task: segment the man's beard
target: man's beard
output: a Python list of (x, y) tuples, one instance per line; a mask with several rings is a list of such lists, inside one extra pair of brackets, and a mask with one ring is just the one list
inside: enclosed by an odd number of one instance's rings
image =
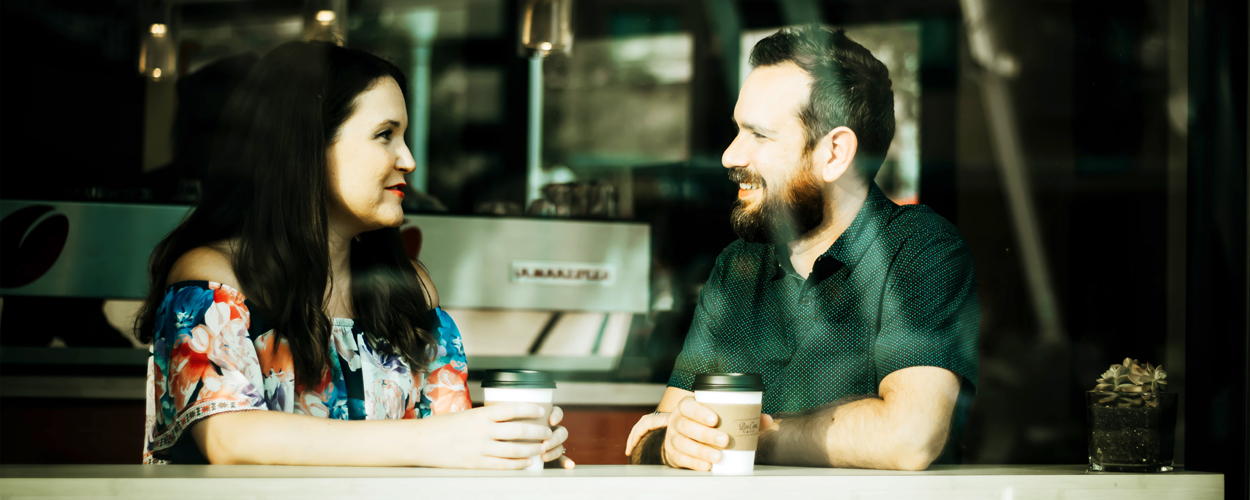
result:
[(758, 183), (765, 192), (765, 200), (748, 209), (743, 199), (736, 199), (731, 216), (731, 224), (735, 233), (745, 241), (755, 243), (784, 243), (793, 241), (817, 228), (824, 221), (824, 192), (811, 171), (810, 159), (805, 158), (795, 174), (795, 179), (786, 186), (770, 187), (763, 186), (763, 179), (743, 168), (730, 169), (730, 180), (736, 183)]

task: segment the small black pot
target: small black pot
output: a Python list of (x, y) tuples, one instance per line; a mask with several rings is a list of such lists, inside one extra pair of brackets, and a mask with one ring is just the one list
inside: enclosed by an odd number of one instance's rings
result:
[(1102, 392), (1088, 391), (1086, 400), (1090, 425), (1089, 440), (1089, 470), (1094, 471), (1125, 472), (1166, 472), (1173, 470), (1173, 464), (1178, 395), (1170, 393), (1140, 393)]

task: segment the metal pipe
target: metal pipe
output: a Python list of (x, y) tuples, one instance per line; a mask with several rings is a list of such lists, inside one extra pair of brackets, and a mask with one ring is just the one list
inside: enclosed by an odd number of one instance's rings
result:
[(535, 50), (529, 61), (529, 118), (527, 130), (528, 134), (527, 187), (527, 205), (540, 198), (543, 178), (542, 165), (542, 130), (543, 90), (543, 51)]
[(986, 114), (1008, 205), (1011, 215), (1026, 283), (1037, 319), (1041, 338), (1046, 342), (1059, 342), (1066, 339), (1029, 183), (1027, 163), (1011, 99), (1007, 79), (1018, 74), (1019, 68), (1014, 56), (998, 50), (988, 26), (985, 1), (981, 0), (961, 0), (971, 55), (986, 70), (980, 79)]
[(413, 51), (415, 64), (413, 73), (411, 110), (409, 114), (411, 133), (411, 150), (415, 163), (414, 171), (407, 176), (409, 185), (415, 190), (422, 193), (426, 193), (428, 189), (428, 160), (430, 87), (432, 48), (428, 45), (417, 45)]
[(438, 10), (434, 8), (418, 8), (405, 14), (406, 24), (414, 39), (414, 45), (412, 51), (413, 58), (408, 105), (410, 147), (415, 163), (414, 171), (406, 176), (407, 182), (416, 192), (428, 193), (428, 155), (430, 104), (430, 91), (432, 46), (437, 33), (438, 17)]

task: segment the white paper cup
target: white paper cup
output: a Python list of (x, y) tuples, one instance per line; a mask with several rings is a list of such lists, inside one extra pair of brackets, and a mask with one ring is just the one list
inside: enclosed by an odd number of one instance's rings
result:
[[(542, 417), (534, 419), (516, 419), (515, 422), (526, 422), (549, 427), (549, 419), (553, 408), (554, 384), (548, 374), (529, 370), (491, 370), (486, 373), (483, 381), (484, 401), (485, 406), (502, 403), (531, 403), (544, 407), (545, 411)], [(541, 455), (532, 457), (533, 463), (524, 470), (541, 471), (544, 466)], [(549, 385), (549, 387), (534, 387), (539, 385)]]
[(757, 447), (762, 405), (763, 385), (761, 378), (753, 374), (717, 374), (701, 374), (695, 378), (694, 390), (696, 402), (712, 410), (720, 417), (715, 428), (729, 434), (730, 442), (721, 452), (721, 461), (712, 465), (712, 474), (743, 474), (752, 472)]

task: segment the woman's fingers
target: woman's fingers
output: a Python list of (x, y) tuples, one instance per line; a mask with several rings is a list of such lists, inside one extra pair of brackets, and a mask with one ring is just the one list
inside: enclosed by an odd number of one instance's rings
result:
[(568, 439), (568, 432), (566, 428), (562, 426), (559, 426), (554, 429), (550, 438), (543, 442), (544, 451), (548, 451), (561, 446)]
[(567, 469), (574, 469), (576, 465), (574, 461), (565, 456), (562, 455), (550, 464), (556, 468)]
[(564, 446), (558, 446), (554, 448), (547, 451), (540, 457), (543, 462), (550, 462), (555, 460), (559, 458), (564, 454), (565, 450)]
[(542, 457), (545, 463), (545, 468), (571, 469), (575, 468), (576, 465), (574, 461), (563, 455), (564, 451), (563, 447), (561, 447), (550, 451)]
[(477, 468), (488, 470), (520, 470), (525, 468), (532, 463), (530, 459), (510, 459), (494, 457), (481, 457)]
[(535, 424), (520, 422), (504, 422), (491, 424), (491, 431), (487, 434), (491, 439), (507, 441), (512, 440), (531, 440), (540, 441), (551, 440), (554, 434), (553, 430), (547, 427)]
[(561, 408), (557, 406), (553, 406), (549, 419), (549, 425), (553, 427), (559, 425), (560, 421), (561, 421), (563, 416), (563, 412)]
[(524, 443), (497, 441), (488, 441), (483, 451), (484, 455), (491, 457), (519, 459), (538, 456), (544, 451), (540, 443)]
[(545, 409), (541, 406), (529, 403), (501, 403), (485, 407), (487, 417), (492, 420), (498, 422), (504, 422), (517, 419), (530, 419), (543, 417), (545, 413)]

